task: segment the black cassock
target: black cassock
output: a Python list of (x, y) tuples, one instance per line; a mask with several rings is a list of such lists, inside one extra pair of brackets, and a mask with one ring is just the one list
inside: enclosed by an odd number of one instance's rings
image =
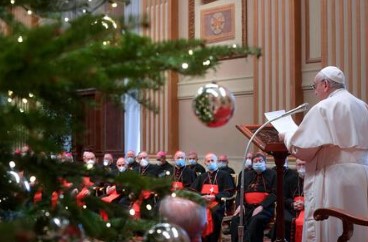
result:
[[(248, 203), (246, 198), (244, 201), (244, 241), (263, 242), (264, 232), (265, 227), (274, 216), (274, 212), (276, 197), (277, 178), (274, 170), (267, 168), (263, 173), (258, 174), (253, 170), (246, 170), (244, 177), (244, 194), (261, 193), (268, 193), (262, 201), (256, 204)], [(232, 241), (238, 241), (238, 237), (239, 215), (233, 217), (231, 224)], [(237, 197), (237, 206), (239, 206), (241, 181), (242, 174), (241, 172), (238, 178)], [(253, 210), (259, 206), (263, 206), (263, 211), (252, 217)]]
[[(284, 168), (284, 177), (283, 181), (284, 181), (283, 187), (284, 191), (284, 210), (285, 232), (285, 241), (291, 241), (291, 234), (292, 228), (291, 230), (293, 220), (296, 216), (296, 212), (293, 207), (294, 197), (302, 195), (303, 189), (303, 181), (299, 185), (299, 177), (298, 173), (294, 170), (288, 168)], [(272, 229), (272, 241), (275, 241), (276, 239), (277, 224), (275, 223)]]
[[(173, 185), (176, 182), (182, 183), (184, 189), (185, 188), (191, 187), (191, 186), (194, 181), (196, 177), (195, 173), (189, 168), (186, 166), (179, 168), (175, 166), (174, 169), (174, 173), (172, 177), (173, 179)], [(175, 190), (177, 189), (172, 189)]]
[[(197, 177), (193, 183), (191, 189), (201, 193), (202, 189), (205, 184), (212, 185), (218, 185), (218, 192), (215, 196), (215, 200), (219, 203), (215, 207), (211, 208), (211, 212), (213, 221), (214, 228), (214, 232), (204, 238), (204, 241), (218, 241), (221, 229), (221, 223), (224, 216), (224, 208), (225, 210), (224, 204), (221, 200), (222, 197), (230, 197), (234, 194), (235, 188), (233, 180), (230, 174), (220, 170), (213, 172), (206, 172)], [(205, 193), (201, 195), (206, 195)]]
[(188, 165), (188, 169), (189, 168), (195, 173), (196, 177), (197, 177), (206, 172), (205, 168), (201, 165), (201, 164), (197, 163), (193, 165)]
[(159, 178), (167, 176), (171, 176), (173, 173), (174, 167), (170, 163), (166, 161), (164, 164), (160, 165), (157, 166), (157, 175)]

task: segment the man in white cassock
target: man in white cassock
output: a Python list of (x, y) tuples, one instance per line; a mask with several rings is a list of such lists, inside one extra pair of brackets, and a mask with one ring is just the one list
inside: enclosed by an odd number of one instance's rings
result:
[[(304, 184), (305, 208), (305, 221), (303, 231), (303, 241), (326, 241), (335, 242), (343, 230), (341, 220), (331, 217), (323, 221), (315, 221), (312, 214), (317, 208), (330, 207), (340, 208), (353, 215), (368, 218), (368, 107), (366, 103), (355, 97), (346, 90), (344, 73), (336, 67), (330, 66), (324, 68), (316, 75), (312, 86), (316, 95), (320, 101), (310, 109), (296, 131), (280, 134), (280, 139), (283, 139), (290, 153), (298, 158), (306, 161), (306, 170)], [(354, 224), (354, 233), (350, 241), (362, 242), (368, 240), (368, 229)]]

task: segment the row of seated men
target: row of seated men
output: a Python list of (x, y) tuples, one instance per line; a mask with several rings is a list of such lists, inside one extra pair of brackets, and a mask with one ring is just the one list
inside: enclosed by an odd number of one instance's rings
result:
[[(266, 167), (266, 158), (263, 154), (259, 153), (252, 157), (252, 166), (245, 169), (244, 178), (244, 214), (243, 218), (244, 224), (244, 241), (263, 241), (264, 237), (264, 230), (275, 217), (276, 187), (277, 175), (275, 169)], [(285, 209), (284, 213), (285, 231), (285, 241), (301, 242), (302, 229), (304, 217), (304, 198), (303, 189), (305, 169), (305, 162), (297, 159), (296, 164), (296, 170), (290, 169), (285, 164), (284, 169), (284, 182), (283, 186), (284, 192), (284, 203)], [(239, 200), (241, 179), (242, 173), (240, 173), (237, 188), (236, 207), (231, 223), (231, 237), (232, 241), (238, 241), (239, 212), (240, 212)], [(276, 224), (275, 222), (269, 236), (273, 242), (276, 240)]]
[[(188, 158), (184, 151), (177, 151), (174, 156), (173, 166), (166, 159), (166, 154), (163, 152), (157, 152), (157, 165), (150, 162), (147, 152), (142, 151), (136, 157), (133, 151), (128, 151), (125, 157), (118, 158), (116, 162), (116, 168), (111, 167), (112, 172), (124, 172), (128, 170), (138, 173), (143, 176), (149, 176), (161, 178), (168, 177), (172, 179), (172, 190), (185, 189), (201, 193), (203, 198), (208, 202), (208, 208), (207, 217), (209, 218), (211, 226), (207, 226), (207, 228), (203, 235), (207, 241), (218, 241), (221, 228), (221, 222), (224, 215), (224, 206), (221, 200), (222, 197), (229, 197), (233, 195), (235, 191), (235, 183), (230, 173), (235, 173), (233, 169), (224, 164), (228, 163), (226, 155), (220, 155), (221, 160), (220, 163), (216, 155), (211, 153), (206, 155), (204, 163), (207, 169), (198, 163), (198, 155), (194, 152), (189, 153)], [(144, 199), (140, 203), (140, 208), (137, 208), (137, 204), (133, 202), (131, 205), (135, 210), (139, 210), (139, 216), (148, 217), (153, 214), (150, 206), (150, 211), (146, 211), (147, 207), (146, 204), (157, 205), (156, 197), (149, 193), (143, 195)], [(93, 165), (96, 161), (96, 158), (92, 152), (85, 152), (83, 157), (84, 163)], [(107, 164), (106, 159), (106, 154), (104, 158), (104, 163)], [(123, 205), (121, 200), (117, 201)]]
[[(236, 192), (236, 208), (231, 223), (231, 235), (232, 241), (238, 241), (240, 180), (243, 173), (239, 173), (237, 187), (230, 173), (234, 173), (226, 164), (227, 157), (221, 156), (219, 160), (213, 152), (206, 155), (204, 161), (206, 169), (198, 163), (198, 155), (192, 151), (187, 158), (184, 151), (177, 151), (174, 156), (174, 166), (166, 161), (166, 155), (163, 151), (157, 154), (157, 165), (150, 163), (146, 152), (140, 152), (136, 157), (134, 151), (128, 151), (125, 157), (118, 158), (115, 165), (111, 163), (112, 158), (105, 154), (104, 161), (104, 166), (111, 166), (111, 172), (124, 172), (130, 169), (144, 176), (165, 177), (172, 177), (172, 190), (186, 189), (200, 193), (207, 202), (207, 215), (208, 225), (202, 233), (202, 241), (219, 241), (221, 229), (221, 223), (224, 216), (226, 204), (221, 199), (233, 196)], [(265, 228), (273, 218), (275, 213), (276, 189), (276, 173), (274, 169), (267, 168), (265, 155), (260, 152), (253, 156), (248, 153), (244, 178), (244, 241), (263, 241)], [(304, 162), (297, 159), (297, 171), (285, 167), (284, 178), (285, 212), (285, 239), (290, 242), (292, 237), (297, 241), (301, 241), (300, 234), (301, 234), (300, 225), (295, 226), (295, 221), (303, 209), (303, 186)], [(108, 197), (113, 197), (114, 201), (133, 208), (136, 204), (121, 193), (117, 191), (116, 187), (108, 185), (103, 196)], [(94, 164), (97, 160), (92, 152), (85, 152), (83, 159), (86, 164)], [(153, 205), (157, 204), (156, 197), (149, 194), (144, 196), (144, 201)], [(153, 213), (144, 213), (145, 206), (140, 205), (139, 212), (140, 216)], [(275, 227), (270, 234), (275, 241)], [(115, 191), (116, 196), (109, 196)]]

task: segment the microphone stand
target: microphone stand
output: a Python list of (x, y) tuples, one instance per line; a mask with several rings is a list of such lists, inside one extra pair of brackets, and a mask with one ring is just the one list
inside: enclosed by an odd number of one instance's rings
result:
[[(238, 228), (238, 242), (243, 242), (244, 236), (244, 190), (245, 168), (245, 161), (243, 161), (242, 166), (242, 170), (240, 193), (240, 200), (239, 204), (240, 208), (240, 220)], [(249, 140), (245, 151), (244, 158), (248, 154), (250, 146), (254, 139), (261, 130), (267, 125), (272, 122), (287, 116), (295, 114), (301, 112), (305, 111), (308, 105), (308, 103), (304, 103), (296, 108), (289, 111), (279, 116), (269, 120), (259, 127), (254, 133)], [(284, 231), (284, 222), (282, 221), (280, 222), (282, 223), (277, 226), (281, 226)], [(277, 205), (282, 207), (282, 211), (283, 213), (284, 204), (279, 204)], [(280, 181), (279, 179), (283, 180), (283, 177), (278, 177), (278, 181)], [(280, 187), (282, 188), (282, 183)], [(285, 241), (284, 238), (283, 241)], [(279, 241), (281, 240), (276, 240)]]

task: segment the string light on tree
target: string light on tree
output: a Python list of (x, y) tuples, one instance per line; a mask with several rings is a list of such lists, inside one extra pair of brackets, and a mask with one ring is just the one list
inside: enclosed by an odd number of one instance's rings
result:
[(181, 69), (188, 69), (189, 65), (188, 63), (182, 63), (181, 67), (183, 68)]
[(115, 8), (119, 5), (115, 2), (114, 2), (111, 4), (112, 8)]

